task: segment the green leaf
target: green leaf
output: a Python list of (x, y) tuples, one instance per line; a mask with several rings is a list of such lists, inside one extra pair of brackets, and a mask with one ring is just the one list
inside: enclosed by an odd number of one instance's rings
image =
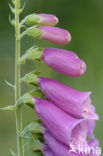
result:
[(15, 8), (14, 8), (9, 4), (10, 10), (13, 11), (11, 12), (15, 14)]
[(11, 24), (11, 25), (15, 26), (15, 20), (10, 18), (12, 17), (9, 15), (9, 20)]
[(22, 13), (25, 7), (25, 1), (22, 7), (22, 8), (19, 9), (19, 14)]
[(4, 80), (5, 84), (6, 84), (11, 87), (15, 89), (15, 86), (7, 81), (8, 80)]
[(10, 149), (11, 156), (17, 156), (17, 154), (12, 151), (14, 150)]
[(12, 3), (15, 7), (16, 3), (15, 0), (12, 0)]
[(0, 108), (2, 110), (8, 110), (13, 111), (17, 109), (16, 106), (10, 105), (9, 106), (2, 108)]

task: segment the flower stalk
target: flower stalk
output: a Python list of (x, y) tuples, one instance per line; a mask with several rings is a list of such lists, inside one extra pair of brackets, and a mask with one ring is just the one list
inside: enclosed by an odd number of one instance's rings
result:
[[(19, 62), (20, 58), (20, 31), (19, 16), (20, 0), (16, 0), (15, 7), (15, 106), (17, 102), (20, 97), (20, 66)], [(21, 136), (20, 135), (22, 131), (22, 108), (21, 106), (17, 106), (17, 108), (15, 112), (16, 124), (17, 141), (17, 146), (18, 156), (23, 156), (24, 154), (23, 145), (23, 141)]]

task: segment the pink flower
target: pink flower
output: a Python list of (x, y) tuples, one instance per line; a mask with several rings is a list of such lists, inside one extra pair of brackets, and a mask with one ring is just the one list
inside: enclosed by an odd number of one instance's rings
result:
[(42, 33), (41, 32), (40, 38), (41, 38), (55, 44), (61, 45), (66, 44), (71, 41), (71, 37), (70, 33), (66, 30), (60, 28), (54, 27), (38, 27), (38, 29), (40, 29)]
[(84, 74), (85, 70), (86, 72), (86, 64), (80, 59), (78, 57), (75, 53), (70, 51), (54, 48), (44, 48), (42, 56), (42, 61), (47, 65), (58, 72), (60, 72), (62, 74), (69, 76), (76, 77), (81, 75)]
[(58, 18), (56, 16), (49, 14), (39, 14), (35, 15), (37, 16), (41, 19), (37, 22), (40, 24), (44, 26), (53, 26), (57, 24), (58, 22)]

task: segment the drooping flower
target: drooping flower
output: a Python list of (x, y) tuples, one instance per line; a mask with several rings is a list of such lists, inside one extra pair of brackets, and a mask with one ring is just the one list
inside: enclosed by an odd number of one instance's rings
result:
[(65, 75), (75, 77), (82, 75), (86, 70), (86, 66), (84, 62), (78, 58), (78, 56), (73, 52), (65, 50), (54, 48), (44, 48), (42, 56), (42, 60), (44, 63), (58, 72), (59, 72)]
[(47, 14), (32, 14), (28, 16), (25, 18), (25, 23), (28, 25), (32, 25), (39, 24), (45, 26), (53, 26), (57, 24), (58, 23), (58, 19), (55, 15)]
[(66, 112), (73, 116), (77, 118), (96, 119), (98, 119), (98, 117), (96, 113), (91, 109), (91, 103), (90, 96), (91, 92), (83, 92), (77, 91), (73, 89), (68, 87), (65, 85), (60, 83), (55, 80), (50, 79), (46, 78), (38, 77), (38, 83), (42, 91), (50, 101)]
[(41, 32), (40, 38), (41, 38), (55, 44), (61, 45), (66, 44), (71, 41), (71, 37), (70, 33), (66, 30), (60, 28), (54, 27), (38, 27), (38, 29), (40, 29), (42, 33)]
[(74, 145), (77, 150), (78, 147), (76, 146), (80, 143), (84, 145), (82, 146), (86, 146), (87, 145), (86, 140), (88, 129), (87, 131), (87, 126), (83, 119), (77, 119), (72, 117), (68, 114), (66, 113), (55, 105), (50, 102), (46, 100), (35, 98), (33, 98), (34, 103), (35, 107), (35, 111), (40, 119), (44, 124), (46, 127), (55, 138), (61, 142), (67, 145), (68, 146), (70, 144)]
[(87, 142), (88, 146), (83, 148), (81, 147), (77, 148), (79, 149), (77, 151), (74, 146), (67, 146), (64, 144), (63, 144), (52, 136), (50, 132), (46, 129), (45, 128), (44, 135), (44, 139), (46, 143), (52, 151), (53, 151), (56, 156), (100, 156), (101, 150), (97, 155), (97, 151), (96, 150), (100, 151), (96, 148), (99, 148), (99, 144), (97, 139), (92, 139)]
[[(85, 148), (83, 152), (82, 150), (82, 153), (78, 153), (80, 152), (74, 148), (76, 147), (72, 146), (72, 149), (68, 144), (68, 146), (64, 144), (63, 144), (52, 136), (48, 130), (45, 130), (44, 133), (44, 139), (46, 143), (49, 147), (55, 154), (57, 156), (86, 156), (85, 153)], [(83, 153), (84, 151), (84, 155)]]

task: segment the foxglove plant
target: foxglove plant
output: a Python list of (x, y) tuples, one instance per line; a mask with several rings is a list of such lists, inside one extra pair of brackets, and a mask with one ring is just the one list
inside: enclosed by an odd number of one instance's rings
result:
[[(17, 154), (11, 153), (14, 156), (24, 156), (24, 145), (32, 150), (35, 155), (42, 156), (40, 155), (49, 156), (92, 156), (93, 154), (84, 153), (86, 148), (92, 147), (96, 149), (99, 145), (98, 141), (94, 137), (93, 133), (95, 126), (95, 120), (99, 119), (91, 102), (90, 96), (91, 92), (81, 92), (68, 87), (66, 85), (62, 84), (57, 81), (39, 76), (39, 72), (34, 71), (27, 74), (21, 79), (20, 74), (21, 64), (25, 63), (27, 59), (32, 60), (38, 60), (44, 63), (56, 71), (67, 76), (76, 77), (80, 76), (85, 73), (86, 69), (86, 64), (73, 52), (66, 50), (54, 48), (39, 48), (38, 46), (34, 46), (27, 50), (23, 56), (20, 56), (20, 48), (21, 40), (25, 34), (26, 35), (36, 38), (45, 40), (58, 45), (63, 45), (68, 43), (72, 40), (69, 31), (60, 28), (54, 27), (58, 22), (58, 18), (54, 15), (48, 14), (32, 14), (27, 16), (21, 21), (19, 20), (20, 14), (24, 10), (21, 7), (21, 0), (12, 0), (12, 5), (15, 7), (9, 6), (15, 17), (12, 21), (10, 17), (10, 23), (14, 26), (15, 30), (15, 57), (15, 85), (6, 82), (9, 86), (13, 87), (15, 92), (15, 105), (2, 108), (4, 110), (10, 110), (15, 111), (16, 124), (17, 144)], [(29, 106), (34, 109), (38, 117), (38, 121), (32, 122), (23, 129), (22, 120), (22, 110), (24, 104)], [(21, 96), (21, 89), (20, 82), (24, 81), (33, 85), (35, 89)], [(78, 154), (80, 148), (82, 149), (82, 153)], [(91, 137), (89, 141), (87, 141), (87, 136)], [(95, 156), (99, 156), (101, 154), (95, 154)], [(22, 31), (24, 30), (20, 28), (25, 28), (26, 30)]]

